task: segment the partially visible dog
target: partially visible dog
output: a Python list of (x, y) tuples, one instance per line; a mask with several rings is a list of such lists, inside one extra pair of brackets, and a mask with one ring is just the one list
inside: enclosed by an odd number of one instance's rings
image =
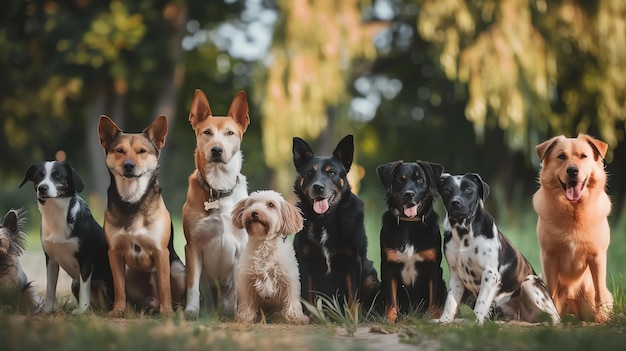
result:
[(377, 169), (378, 176), (385, 189), (388, 209), (383, 215), (380, 235), (381, 255), (381, 278), (382, 290), (385, 301), (387, 319), (391, 322), (395, 322), (399, 313), (406, 314), (413, 310), (439, 318), (446, 295), (446, 288), (442, 276), (442, 241), (439, 226), (439, 217), (432, 207), (437, 193), (437, 185), (443, 168), (440, 164), (423, 161), (411, 162), (396, 161), (380, 165)]
[(237, 203), (232, 212), (234, 226), (239, 229), (246, 229), (249, 236), (248, 244), (242, 254), (239, 266), (237, 320), (246, 323), (254, 321), (259, 314), (264, 315), (278, 308), (287, 322), (294, 324), (308, 324), (308, 318), (303, 312), (300, 300), (300, 286), (298, 266), (292, 244), (285, 241), (288, 234), (294, 234), (303, 228), (303, 220), (300, 213), (296, 207), (288, 202), (278, 193), (274, 191), (255, 191), (247, 198)]
[(331, 156), (316, 156), (308, 144), (297, 136), (293, 140), (293, 159), (297, 174), (294, 188), (299, 200), (298, 205), (305, 219), (304, 228), (295, 235), (294, 245), (299, 265), (301, 284), (301, 298), (315, 305), (315, 294), (319, 293), (329, 296), (337, 296), (340, 303), (346, 302), (352, 309), (355, 305), (357, 294), (362, 306), (366, 308), (371, 307), (379, 288), (379, 281), (372, 261), (367, 258), (367, 239), (364, 226), (364, 206), (362, 200), (352, 193), (347, 178), (353, 159), (354, 148), (352, 135), (348, 135), (339, 142)]
[(541, 260), (544, 277), (557, 308), (561, 315), (570, 314), (587, 321), (606, 322), (612, 309), (613, 299), (606, 285), (607, 271), (607, 252), (610, 240), (610, 230), (607, 218), (611, 210), (611, 202), (605, 190), (607, 177), (604, 167), (604, 158), (608, 148), (607, 144), (590, 136), (581, 134), (577, 138), (555, 137), (536, 146), (536, 150), (541, 162), (539, 181), (540, 186), (533, 198), (533, 206), (538, 215), (537, 233), (541, 251)]
[(183, 227), (187, 243), (185, 247), (186, 259), (186, 277), (187, 297), (185, 311), (186, 318), (194, 319), (198, 317), (200, 306), (200, 293), (213, 295), (205, 297), (206, 307), (216, 306), (226, 316), (235, 316), (237, 299), (237, 266), (240, 255), (247, 242), (246, 230), (233, 227), (231, 212), (236, 203), (248, 196), (246, 178), (241, 172), (243, 157), (240, 148), (243, 136), (250, 122), (245, 92), (241, 91), (235, 96), (225, 117), (213, 116), (208, 100), (201, 90), (196, 90), (190, 110), (189, 119), (196, 136), (195, 163), (195, 170), (190, 176), (186, 201), (182, 209)]
[(559, 316), (545, 284), (536, 274), (529, 262), (524, 257), (498, 229), (493, 218), (484, 208), (484, 202), (491, 190), (478, 174), (452, 175), (444, 173), (441, 177), (438, 189), (446, 209), (446, 216), (443, 223), (444, 229), (444, 253), (450, 269), (449, 290), (440, 322), (450, 322), (454, 319), (458, 305), (465, 294), (470, 295), (469, 300), (475, 300), (474, 310), (478, 323), (483, 323), (484, 319), (500, 313), (506, 319), (512, 319), (530, 322), (540, 322), (543, 314), (547, 314), (553, 323), (559, 323)]
[(27, 235), (24, 229), (25, 219), (23, 210), (10, 209), (5, 215), (0, 224), (0, 300), (6, 298), (17, 302), (17, 307), (21, 306), (21, 302), (25, 303), (26, 308), (31, 312), (38, 312), (43, 303), (42, 299), (37, 290), (28, 279), (19, 262), (19, 258), (26, 248)]
[(169, 213), (161, 195), (161, 188), (158, 181), (160, 151), (165, 144), (168, 129), (166, 117), (161, 115), (140, 133), (125, 133), (108, 117), (101, 115), (98, 128), (99, 138), (105, 153), (105, 160), (110, 176), (104, 222), (104, 229), (109, 248), (108, 253), (112, 271), (115, 291), (115, 298), (113, 308), (109, 315), (115, 317), (124, 317), (127, 300), (137, 309), (169, 315), (173, 315), (173, 306), (182, 302), (184, 298), (184, 265), (174, 250), (173, 241), (173, 228)]
[(101, 309), (109, 308), (113, 298), (113, 286), (111, 272), (107, 255), (107, 245), (102, 228), (94, 219), (86, 203), (78, 194), (84, 187), (83, 181), (70, 164), (54, 161), (48, 161), (38, 164), (32, 164), (27, 170), (20, 187), (29, 181), (33, 182), (41, 215), (41, 239), (46, 259), (47, 285), (44, 312), (51, 313), (55, 308), (57, 283), (60, 266), (73, 279), (72, 291), (78, 302), (77, 308), (73, 310), (72, 314), (83, 314), (92, 306)]

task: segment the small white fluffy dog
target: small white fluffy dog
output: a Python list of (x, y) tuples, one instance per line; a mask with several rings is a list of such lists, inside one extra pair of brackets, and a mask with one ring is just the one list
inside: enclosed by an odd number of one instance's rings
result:
[(249, 240), (240, 260), (239, 267), (237, 297), (238, 295), (237, 321), (247, 323), (253, 322), (259, 313), (263, 313), (280, 308), (281, 313), (287, 322), (293, 324), (307, 324), (309, 320), (307, 316), (303, 314), (300, 298), (300, 286), (298, 265), (293, 247), (290, 243), (285, 241), (286, 236), (300, 231), (303, 226), (303, 220), (301, 214), (295, 206), (287, 202), (279, 193), (269, 190), (253, 192), (247, 199), (242, 200), (235, 205), (232, 212), (232, 219), (234, 226), (241, 229), (245, 228), (249, 236)]

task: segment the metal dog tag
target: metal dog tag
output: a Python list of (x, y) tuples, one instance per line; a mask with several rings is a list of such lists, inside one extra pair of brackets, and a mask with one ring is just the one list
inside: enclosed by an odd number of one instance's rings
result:
[(219, 209), (219, 203), (216, 199), (216, 201), (210, 201), (212, 202), (205, 201), (204, 204), (204, 210), (208, 212), (209, 211), (213, 209)]

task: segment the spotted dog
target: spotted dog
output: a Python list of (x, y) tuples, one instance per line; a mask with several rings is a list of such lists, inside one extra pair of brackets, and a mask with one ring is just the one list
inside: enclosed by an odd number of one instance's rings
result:
[(553, 323), (559, 323), (559, 316), (545, 284), (536, 274), (529, 262), (524, 257), (498, 229), (493, 218), (484, 208), (484, 202), (489, 194), (490, 188), (478, 174), (452, 175), (445, 173), (441, 176), (438, 188), (446, 210), (446, 216), (443, 223), (444, 229), (444, 253), (450, 269), (450, 277), (448, 294), (440, 321), (445, 323), (453, 320), (464, 293), (471, 300), (475, 300), (474, 311), (478, 323), (482, 324), (486, 318), (491, 318), (498, 314), (509, 320), (521, 320), (531, 322), (541, 321), (542, 315), (547, 314)]

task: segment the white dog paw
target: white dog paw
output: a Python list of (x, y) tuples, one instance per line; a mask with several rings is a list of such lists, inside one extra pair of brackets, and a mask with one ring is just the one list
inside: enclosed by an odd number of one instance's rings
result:
[(185, 309), (184, 311), (184, 315), (185, 319), (190, 320), (197, 320), (199, 316), (199, 311), (197, 310), (189, 309)]

